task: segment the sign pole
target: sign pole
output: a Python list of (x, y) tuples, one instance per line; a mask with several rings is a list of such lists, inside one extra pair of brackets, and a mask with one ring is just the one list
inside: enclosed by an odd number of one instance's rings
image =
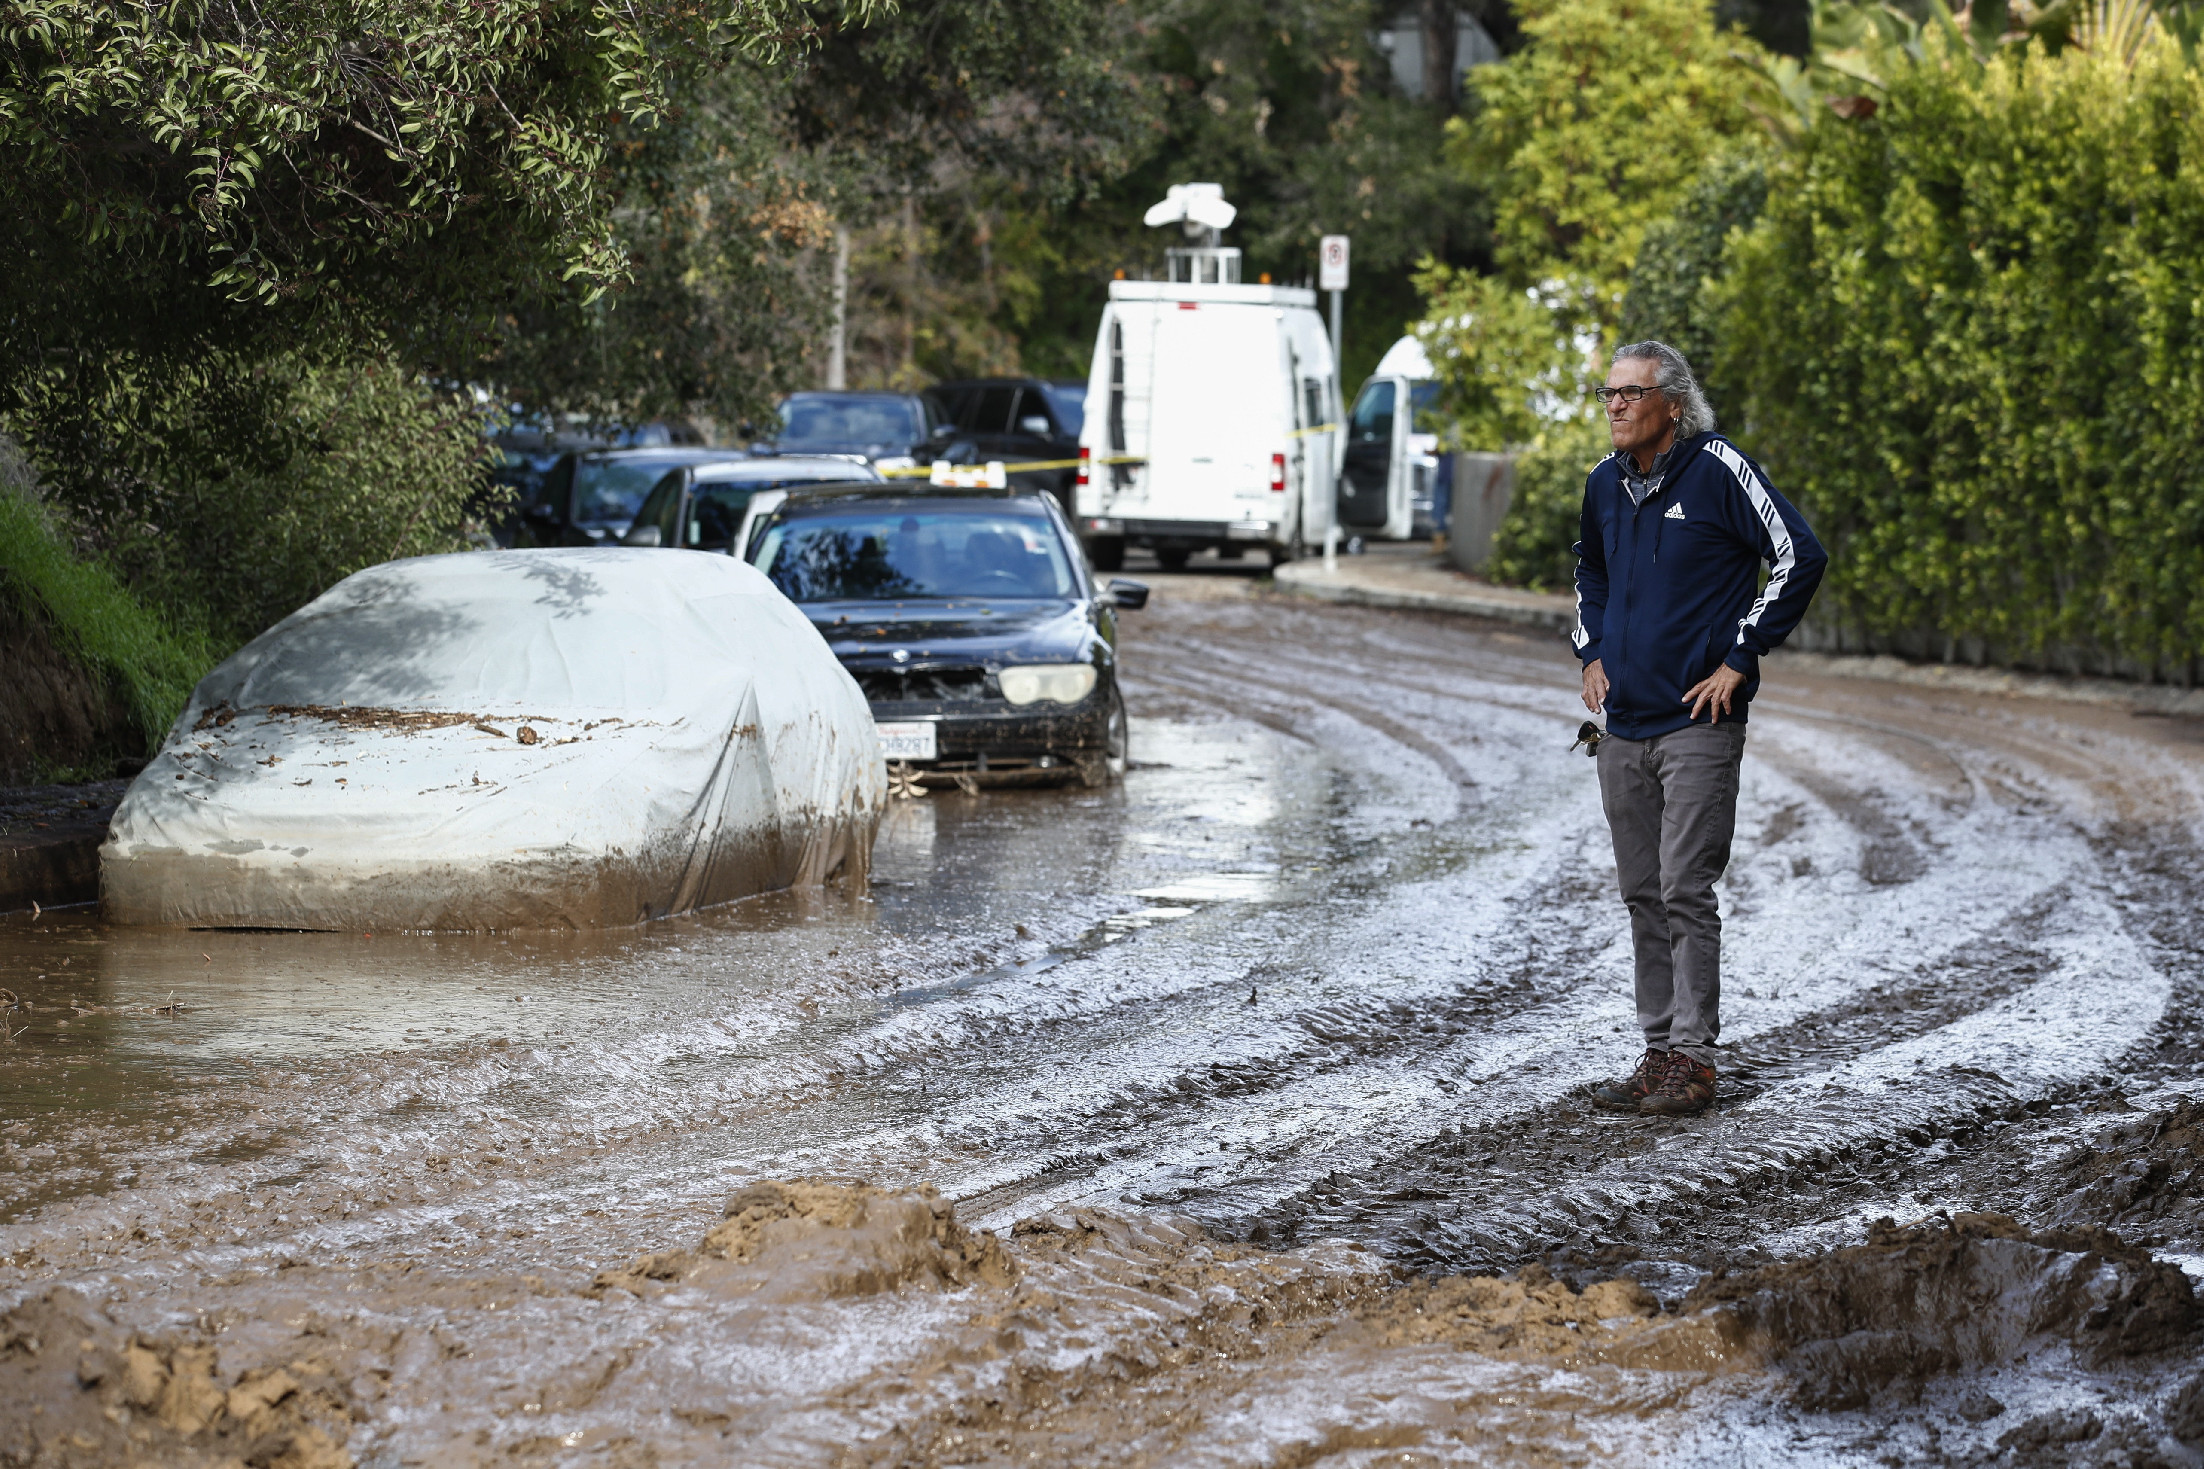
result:
[(1342, 310), (1343, 290), (1333, 288), (1330, 292), (1330, 332), (1335, 358), (1335, 373), (1341, 384), (1343, 397), (1343, 361)]
[(1319, 287), (1331, 293), (1330, 316), (1331, 340), (1335, 363), (1335, 375), (1339, 380), (1342, 399), (1344, 386), (1342, 299), (1349, 282), (1350, 238), (1345, 235), (1325, 235), (1320, 240)]
[[(1335, 380), (1334, 411), (1344, 420), (1343, 294), (1349, 283), (1350, 238), (1345, 235), (1325, 235), (1320, 239), (1319, 288), (1330, 292), (1330, 331)], [(1326, 516), (1324, 563), (1327, 572), (1335, 571), (1338, 536), (1335, 486), (1333, 501)], [(1330, 467), (1335, 477), (1341, 471), (1341, 466), (1335, 462)], [(1343, 423), (1336, 443), (1345, 441)]]

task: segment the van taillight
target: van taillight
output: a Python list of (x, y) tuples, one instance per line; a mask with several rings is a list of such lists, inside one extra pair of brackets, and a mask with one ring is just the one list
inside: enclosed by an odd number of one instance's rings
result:
[(1082, 445), (1079, 450), (1075, 484), (1079, 487), (1087, 487), (1090, 483), (1091, 448)]
[(1271, 455), (1270, 488), (1272, 492), (1283, 493), (1286, 488), (1286, 479), (1285, 456), (1282, 452)]

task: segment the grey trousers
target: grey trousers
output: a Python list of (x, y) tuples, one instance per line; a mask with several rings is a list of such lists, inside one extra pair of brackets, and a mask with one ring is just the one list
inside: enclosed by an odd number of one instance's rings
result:
[(1729, 861), (1746, 727), (1726, 722), (1720, 726), (1694, 725), (1642, 742), (1608, 736), (1598, 747), (1597, 762), (1603, 805), (1611, 830), (1621, 894), (1631, 918), (1639, 1022), (1649, 1047), (1678, 1050), (1712, 1065), (1719, 1036), (1721, 922), (1714, 887)]

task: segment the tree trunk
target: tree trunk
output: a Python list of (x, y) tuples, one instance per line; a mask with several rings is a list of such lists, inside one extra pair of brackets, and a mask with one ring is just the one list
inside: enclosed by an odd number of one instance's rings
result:
[(902, 359), (896, 386), (907, 386), (915, 374), (915, 348), (916, 320), (921, 268), (917, 220), (913, 196), (907, 189), (901, 201), (901, 221), (905, 271)]
[(829, 345), (825, 387), (838, 392), (847, 388), (847, 359), (849, 272), (851, 251), (851, 235), (847, 226), (837, 224), (834, 233), (834, 259), (831, 287), (832, 313), (832, 334)]
[(1443, 115), (1450, 115), (1455, 111), (1456, 93), (1455, 61), (1458, 48), (1458, 23), (1457, 0), (1420, 0), (1420, 24), (1422, 48), (1423, 93), (1426, 99), (1437, 105)]

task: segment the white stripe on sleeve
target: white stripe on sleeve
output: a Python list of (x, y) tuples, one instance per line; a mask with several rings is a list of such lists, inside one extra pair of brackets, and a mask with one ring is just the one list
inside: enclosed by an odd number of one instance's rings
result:
[(1746, 459), (1733, 446), (1714, 438), (1706, 447), (1728, 467), (1746, 493), (1749, 502), (1767, 530), (1774, 548), (1771, 577), (1757, 600), (1739, 623), (1738, 644), (1744, 643), (1746, 629), (1756, 626), (1768, 607), (1780, 596), (1795, 565), (1795, 548), (1788, 530), (1767, 489)]
[[(1583, 621), (1583, 593), (1580, 576), (1581, 572), (1581, 561), (1580, 557), (1579, 575), (1573, 579), (1576, 624), (1570, 635), (1572, 644), (1576, 649), (1581, 650), (1588, 645), (1589, 639)], [(1587, 473), (1587, 478), (1609, 459), (1616, 456), (1613, 452), (1596, 462)]]

